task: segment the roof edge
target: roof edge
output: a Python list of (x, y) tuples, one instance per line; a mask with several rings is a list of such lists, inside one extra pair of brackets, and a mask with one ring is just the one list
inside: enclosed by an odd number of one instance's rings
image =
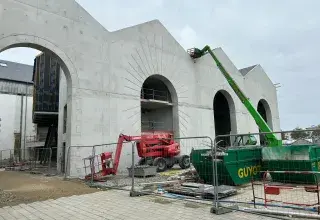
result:
[(244, 77), (246, 75), (258, 66), (261, 64), (256, 64), (254, 65), (253, 65), (240, 69), (239, 70), (239, 71)]

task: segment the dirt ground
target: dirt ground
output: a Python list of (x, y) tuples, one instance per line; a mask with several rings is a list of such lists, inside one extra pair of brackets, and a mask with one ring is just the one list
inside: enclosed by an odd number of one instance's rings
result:
[(28, 203), (50, 199), (56, 199), (62, 197), (74, 195), (78, 195), (90, 193), (98, 191), (98, 189), (90, 188), (79, 180), (70, 180), (64, 181), (62, 177), (54, 176), (49, 177), (39, 174), (31, 174), (27, 172), (11, 171), (0, 171), (0, 207), (17, 205), (23, 203)]

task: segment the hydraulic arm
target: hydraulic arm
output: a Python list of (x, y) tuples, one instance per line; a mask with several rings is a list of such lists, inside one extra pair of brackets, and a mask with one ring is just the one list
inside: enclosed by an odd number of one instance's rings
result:
[[(218, 59), (212, 51), (210, 47), (207, 44), (202, 50), (195, 48), (191, 49), (188, 51), (191, 57), (194, 59), (198, 58), (208, 53), (209, 53), (214, 60), (219, 69), (227, 80), (229, 84), (247, 109), (254, 119), (259, 128), (260, 128), (261, 132), (272, 132), (272, 131), (268, 125), (259, 113), (252, 104), (249, 99), (240, 88), (235, 81), (225, 69)], [(272, 133), (268, 134), (266, 134), (266, 138), (269, 146), (280, 146), (282, 145), (282, 141), (277, 139), (277, 137)]]

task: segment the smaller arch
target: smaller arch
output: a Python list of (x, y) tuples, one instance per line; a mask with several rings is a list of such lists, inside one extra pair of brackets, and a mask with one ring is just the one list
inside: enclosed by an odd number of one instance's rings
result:
[[(273, 129), (272, 116), (271, 109), (268, 103), (265, 99), (260, 99), (258, 102), (257, 106), (257, 110), (262, 117), (268, 125), (272, 131)], [(264, 135), (260, 135), (260, 145), (264, 145), (266, 144), (265, 140), (265, 136)], [(260, 132), (261, 132), (260, 128), (259, 131)]]
[(161, 75), (156, 74), (150, 76), (146, 78), (142, 85), (141, 92), (141, 130), (144, 131), (161, 130), (173, 132), (175, 137), (179, 137), (179, 127), (178, 104), (178, 98), (177, 93), (172, 83), (165, 77)]
[(270, 106), (268, 102), (264, 99), (260, 99), (258, 102), (257, 106), (257, 110), (263, 118), (267, 123), (270, 128), (273, 129), (272, 116), (272, 114)]
[[(236, 113), (235, 104), (231, 95), (225, 90), (220, 90), (216, 92), (216, 93), (213, 100), (213, 106), (215, 125), (215, 134), (216, 136), (221, 135), (225, 135), (238, 133), (237, 132)], [(232, 139), (233, 138), (224, 138), (223, 141), (224, 143), (221, 145), (231, 145)]]
[[(141, 90), (142, 93), (144, 89), (149, 90), (154, 90), (156, 91), (155, 98), (159, 98), (155, 100), (166, 101), (167, 101), (173, 104), (175, 104), (178, 102), (178, 98), (177, 93), (173, 85), (167, 78), (163, 76), (158, 74), (154, 74), (145, 79), (142, 86), (142, 92)], [(157, 96), (157, 92), (159, 93)]]

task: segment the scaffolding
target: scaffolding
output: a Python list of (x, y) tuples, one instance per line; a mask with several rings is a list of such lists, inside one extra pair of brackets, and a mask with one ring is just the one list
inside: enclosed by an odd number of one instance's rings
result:
[(170, 96), (169, 92), (167, 91), (162, 91), (153, 89), (143, 88), (141, 91), (141, 99), (154, 100), (163, 101), (171, 103), (172, 102)]

